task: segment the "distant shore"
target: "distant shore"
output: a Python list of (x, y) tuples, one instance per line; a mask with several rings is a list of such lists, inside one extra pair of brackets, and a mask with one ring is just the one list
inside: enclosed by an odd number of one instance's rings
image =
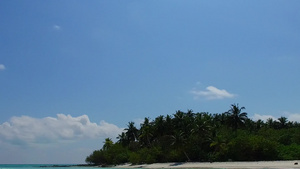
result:
[(247, 162), (215, 162), (209, 163), (211, 162), (198, 162), (168, 163), (160, 163), (148, 164), (136, 165), (126, 164), (114, 166), (113, 168), (231, 168), (253, 168), (257, 169), (268, 168), (272, 168), (279, 169), (286, 168), (290, 169), (295, 168), (300, 168), (300, 159), (299, 161), (299, 165), (297, 160), (293, 160), (295, 161), (267, 161)]

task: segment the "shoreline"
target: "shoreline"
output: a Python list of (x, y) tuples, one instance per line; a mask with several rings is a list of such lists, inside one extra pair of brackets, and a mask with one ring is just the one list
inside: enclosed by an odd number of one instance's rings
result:
[(211, 162), (213, 163), (207, 162), (183, 162), (163, 163), (145, 164), (137, 165), (125, 164), (121, 165), (117, 165), (111, 168), (150, 168), (148, 169), (157, 168), (227, 168), (231, 169), (244, 168), (252, 168), (256, 169), (271, 168), (278, 169), (287, 168), (291, 169), (292, 168), (300, 168), (300, 160), (294, 160), (290, 161), (264, 161), (244, 162)]

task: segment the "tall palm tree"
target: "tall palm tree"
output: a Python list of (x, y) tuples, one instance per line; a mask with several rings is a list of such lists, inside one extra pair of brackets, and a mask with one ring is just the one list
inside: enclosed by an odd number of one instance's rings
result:
[(239, 107), (239, 105), (237, 104), (232, 104), (230, 110), (229, 110), (225, 113), (228, 115), (230, 126), (236, 131), (240, 125), (241, 126), (245, 124), (246, 119), (248, 119), (247, 114), (246, 112), (241, 112), (246, 108), (244, 107)]
[(132, 122), (129, 122), (127, 126), (127, 128), (125, 128), (127, 138), (129, 142), (135, 142), (137, 140), (138, 134), (138, 130), (135, 126), (134, 124), (136, 123)]
[(149, 118), (145, 118), (144, 121), (143, 125), (142, 123), (141, 126), (139, 138), (139, 140), (143, 146), (144, 145), (149, 146), (151, 144), (151, 140), (150, 142), (152, 135), (153, 137), (150, 121), (149, 123)]
[(112, 142), (111, 138), (106, 138), (104, 142), (103, 141), (104, 144), (102, 148), (103, 150), (107, 150), (113, 146), (113, 140)]

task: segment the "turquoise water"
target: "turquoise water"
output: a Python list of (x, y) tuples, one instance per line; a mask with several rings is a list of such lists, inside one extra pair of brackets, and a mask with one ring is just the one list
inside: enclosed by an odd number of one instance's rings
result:
[[(95, 167), (82, 167), (78, 166), (66, 167), (50, 167), (56, 164), (0, 164), (0, 169), (91, 169)], [(60, 164), (59, 164), (59, 166), (65, 166)], [(97, 167), (98, 169), (100, 168), (98, 167)], [(69, 165), (64, 165), (67, 166)]]

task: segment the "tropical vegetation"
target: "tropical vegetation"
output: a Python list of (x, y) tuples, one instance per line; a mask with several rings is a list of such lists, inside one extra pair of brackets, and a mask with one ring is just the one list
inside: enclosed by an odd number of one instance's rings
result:
[(146, 117), (137, 129), (134, 122), (129, 122), (126, 129), (117, 138), (117, 140), (114, 144), (111, 138), (106, 138), (103, 146), (100, 150), (96, 150), (85, 159), (88, 164), (103, 165), (119, 164), (129, 162), (133, 164), (151, 163), (158, 162), (174, 162), (197, 161), (243, 161), (276, 160), (287, 160), (300, 159), (300, 124), (292, 121), (288, 121), (286, 117), (281, 117), (276, 120), (271, 118), (265, 121), (261, 120), (255, 121), (247, 117), (247, 113), (244, 111), (246, 107), (241, 107), (237, 104), (232, 104), (229, 110), (223, 113), (217, 114), (210, 114), (206, 112), (195, 113), (191, 110), (184, 111), (176, 111), (174, 115), (159, 116), (152, 120)]

